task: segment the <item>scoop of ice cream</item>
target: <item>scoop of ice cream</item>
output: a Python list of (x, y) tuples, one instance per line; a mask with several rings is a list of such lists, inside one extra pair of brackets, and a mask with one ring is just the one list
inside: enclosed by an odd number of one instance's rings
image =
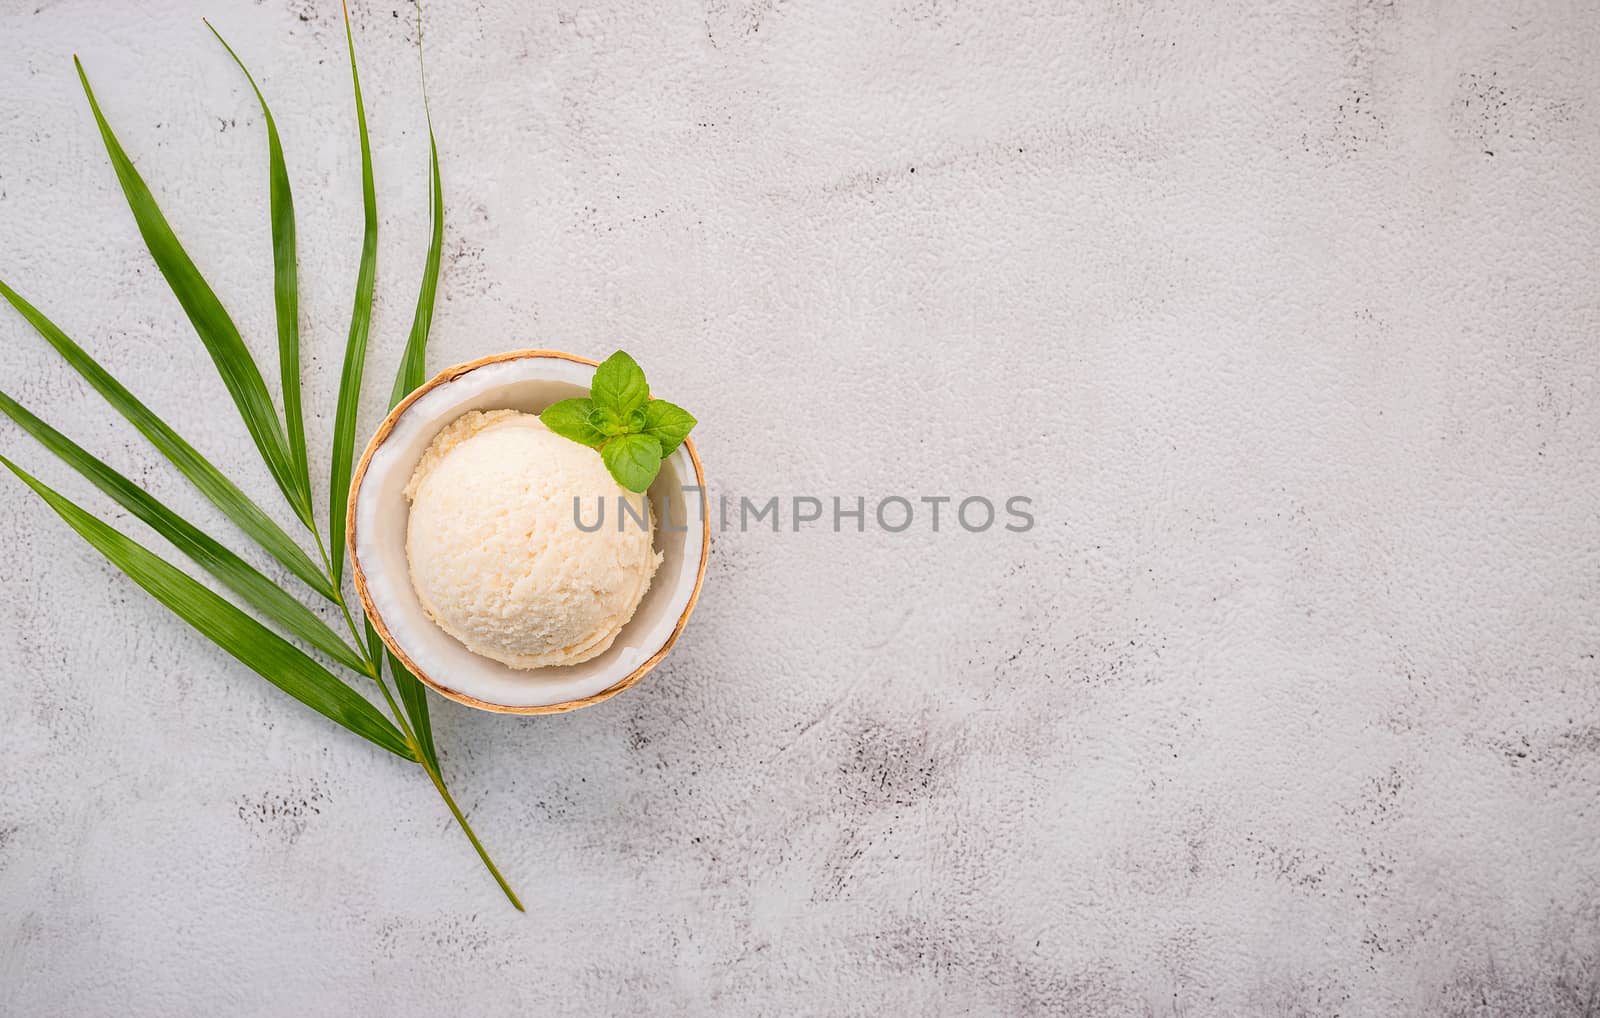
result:
[[(500, 410), (467, 413), (438, 434), (420, 461), (404, 493), (411, 503), (406, 545), (412, 583), (424, 610), (439, 626), (473, 652), (519, 669), (579, 663), (605, 652), (634, 613), (661, 559), (652, 547), (648, 501), (615, 483), (596, 451), (551, 433), (535, 415)], [(575, 522), (574, 497), (582, 499), (585, 521), (593, 521), (597, 498), (607, 506), (607, 525), (586, 533)], [(636, 512), (616, 526), (617, 498), (627, 498)]]

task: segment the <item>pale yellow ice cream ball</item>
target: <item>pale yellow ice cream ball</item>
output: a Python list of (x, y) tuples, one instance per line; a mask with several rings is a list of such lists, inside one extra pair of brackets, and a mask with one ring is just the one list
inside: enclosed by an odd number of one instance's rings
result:
[[(550, 432), (535, 415), (507, 410), (469, 412), (445, 428), (425, 452), (405, 491), (411, 503), (406, 546), (412, 584), (425, 611), (442, 629), (475, 653), (519, 669), (581, 663), (606, 651), (635, 612), (661, 559), (653, 549), (648, 500), (621, 487), (610, 475), (596, 451)], [(574, 518), (574, 497), (581, 498), (585, 521), (593, 522), (599, 498), (606, 503), (606, 525), (589, 534), (578, 528)], [(627, 498), (647, 524), (627, 518), (619, 533), (616, 520), (619, 497)]]

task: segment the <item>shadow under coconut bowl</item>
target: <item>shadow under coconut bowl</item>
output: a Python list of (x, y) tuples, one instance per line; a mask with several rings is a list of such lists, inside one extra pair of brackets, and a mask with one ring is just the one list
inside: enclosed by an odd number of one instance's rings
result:
[[(444, 370), (392, 409), (369, 443), (354, 473), (349, 500), (347, 542), (356, 589), (364, 610), (387, 647), (423, 681), (444, 696), (471, 707), (500, 713), (539, 714), (563, 712), (601, 702), (636, 683), (667, 655), (691, 615), (704, 579), (711, 528), (703, 501), (704, 474), (690, 438), (664, 461), (648, 493), (655, 516), (654, 545), (663, 558), (636, 612), (604, 654), (575, 665), (519, 670), (474, 653), (437, 626), (426, 614), (412, 585), (405, 547), (410, 506), (403, 492), (424, 452), (439, 432), (468, 411), (506, 409), (536, 414), (558, 400), (587, 396), (596, 361), (557, 351), (525, 350), (491, 356)], [(614, 526), (615, 503), (607, 507), (606, 526)], [(586, 503), (584, 520), (593, 520), (595, 507)]]

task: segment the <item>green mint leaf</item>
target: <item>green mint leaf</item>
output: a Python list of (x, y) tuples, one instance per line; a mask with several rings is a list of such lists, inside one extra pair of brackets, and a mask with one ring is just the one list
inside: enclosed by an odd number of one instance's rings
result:
[(598, 406), (590, 413), (589, 424), (608, 438), (627, 433), (628, 429), (623, 418), (608, 407)]
[(644, 425), (640, 431), (657, 439), (661, 447), (663, 458), (672, 454), (697, 423), (697, 419), (680, 407), (664, 400), (656, 399), (649, 402), (643, 407)]
[(625, 419), (632, 411), (645, 405), (649, 398), (648, 387), (644, 373), (637, 363), (625, 352), (617, 351), (597, 367), (592, 384), (591, 396), (596, 406), (608, 409)]
[(592, 400), (584, 398), (560, 400), (544, 410), (539, 416), (542, 423), (551, 431), (561, 436), (593, 448), (598, 448), (606, 442), (607, 436), (589, 422), (595, 409)]
[(602, 458), (608, 470), (616, 481), (630, 491), (641, 493), (645, 491), (658, 473), (661, 462), (661, 446), (655, 438), (640, 433), (611, 438), (601, 449)]

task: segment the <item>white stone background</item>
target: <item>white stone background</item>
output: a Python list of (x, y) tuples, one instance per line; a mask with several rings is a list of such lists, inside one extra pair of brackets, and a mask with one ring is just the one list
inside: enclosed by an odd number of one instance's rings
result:
[[(1031, 495), (1038, 525), (1029, 533), (718, 534), (699, 610), (672, 658), (635, 691), (573, 716), (513, 720), (434, 702), (448, 778), (530, 909), (510, 910), (420, 774), (299, 707), (179, 623), (101, 560), (16, 482), (0, 483), (0, 669), (7, 692), (0, 765), (0, 1013), (19, 1016), (340, 1014), (1593, 1016), (1600, 1008), (1600, 388), (1599, 10), (1580, 2), (1078, 3), (472, 1), (428, 12), (428, 67), (449, 221), (430, 368), (525, 345), (638, 355), (659, 392), (693, 409), (711, 483), (728, 494)], [(324, 465), (360, 241), (358, 159), (338, 8), (325, 0), (125, 4), (7, 0), (0, 7), (0, 273), (268, 505), (273, 490), (201, 346), (139, 243), (71, 69), (79, 52), (126, 145), (274, 377), (263, 125), (244, 81), (199, 22), (207, 14), (241, 51), (273, 101), (297, 190), (312, 455)], [(408, 324), (426, 241), (426, 149), (411, 11), (363, 1), (353, 11), (372, 123), (381, 216), (378, 301), (361, 438), (377, 423)], [(4, 388), (236, 548), (243, 541), (9, 311), (0, 316)], [(6, 422), (0, 450), (135, 534), (149, 535)]]

